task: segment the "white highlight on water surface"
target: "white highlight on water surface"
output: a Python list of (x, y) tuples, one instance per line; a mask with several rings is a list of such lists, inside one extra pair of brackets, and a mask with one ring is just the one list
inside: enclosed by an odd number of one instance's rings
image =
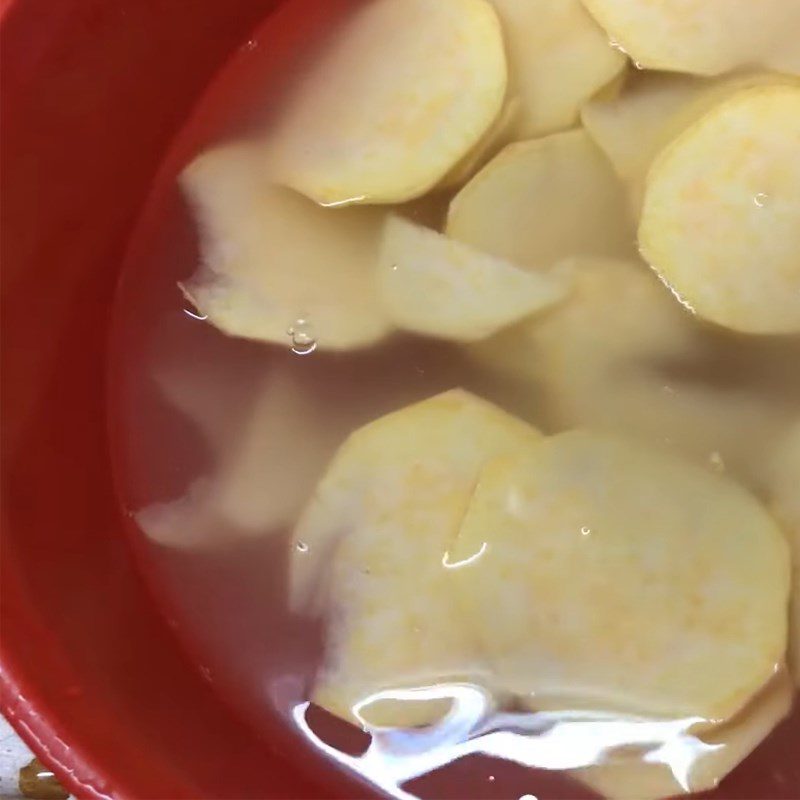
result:
[[(589, 711), (535, 712), (496, 712), (490, 692), (472, 684), (445, 684), (436, 686), (379, 692), (359, 703), (353, 711), (373, 740), (362, 756), (350, 756), (329, 745), (312, 730), (305, 719), (310, 703), (299, 704), (292, 709), (292, 717), (300, 732), (316, 747), (338, 763), (361, 775), (397, 800), (411, 800), (412, 796), (402, 788), (404, 783), (441, 768), (468, 755), (479, 754), (502, 759), (532, 768), (563, 771), (589, 766), (603, 762), (611, 751), (623, 747), (641, 747), (643, 762), (666, 765), (685, 791), (691, 791), (691, 772), (698, 759), (725, 746), (705, 744), (690, 732), (694, 727), (708, 721), (697, 717), (674, 720), (654, 720), (636, 716)], [(452, 700), (451, 710), (441, 721), (426, 728), (392, 729), (369, 726), (359, 712), (367, 705), (380, 700), (443, 700)]]
[(488, 549), (488, 542), (483, 542), (479, 550), (475, 553), (459, 561), (453, 562), (449, 560), (450, 556), (449, 552), (445, 552), (442, 558), (442, 564), (445, 568), (452, 569), (459, 568), (473, 563), (481, 557)]

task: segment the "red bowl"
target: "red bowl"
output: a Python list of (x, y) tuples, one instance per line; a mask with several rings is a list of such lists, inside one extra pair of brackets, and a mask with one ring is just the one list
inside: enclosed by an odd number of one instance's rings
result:
[[(3, 76), (0, 115), (0, 151), (2, 187), (0, 389), (2, 431), (0, 503), (0, 706), (19, 733), (74, 794), (87, 798), (276, 798), (365, 797), (365, 785), (290, 747), (281, 732), (254, 731), (213, 692), (180, 647), (134, 566), (112, 485), (106, 414), (108, 331), (114, 290), (128, 240), (168, 148), (212, 78), (279, 0), (0, 0), (0, 54)], [(795, 798), (800, 779), (796, 758), (800, 717), (796, 714), (713, 796), (733, 798), (775, 797)], [(273, 20), (270, 61), (276, 69), (351, 0), (295, 0)], [(775, 764), (786, 766), (785, 777), (777, 774)]]
[[(0, 0), (3, 84), (1, 124), (2, 188), (2, 480), (0, 587), (2, 634), (0, 685), (3, 712), (34, 751), (47, 762), (70, 791), (84, 798), (279, 798), (363, 796), (364, 788), (335, 773), (325, 774), (295, 762), (278, 737), (265, 742), (228, 710), (179, 649), (132, 564), (111, 483), (105, 409), (107, 334), (113, 292), (126, 241), (166, 149), (208, 81), (261, 18), (280, 3), (269, 0)], [(287, 26), (279, 45), (289, 51), (300, 43), (304, 26)], [(325, 1), (307, 3), (307, 23), (323, 24)]]

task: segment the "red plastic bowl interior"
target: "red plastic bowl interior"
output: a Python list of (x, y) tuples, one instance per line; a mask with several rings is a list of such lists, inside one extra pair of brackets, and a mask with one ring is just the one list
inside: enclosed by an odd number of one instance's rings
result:
[[(131, 563), (112, 491), (105, 424), (105, 362), (112, 295), (127, 238), (164, 152), (209, 80), (248, 33), (279, 2), (263, 0), (0, 0), (2, 69), (2, 481), (0, 582), (2, 623), (0, 682), (3, 711), (30, 745), (51, 764), (70, 790), (82, 797), (149, 798), (285, 798), (349, 796), (364, 792), (335, 773), (318, 775), (292, 761), (279, 739), (263, 741), (231, 715), (178, 649)], [(303, 25), (287, 25), (278, 48), (289, 51), (301, 44)], [(305, 24), (324, 19), (325, 0), (305, 0)]]
[[(231, 712), (182, 653), (133, 565), (112, 490), (105, 403), (108, 331), (113, 293), (128, 239), (168, 147), (213, 76), (265, 16), (282, 5), (278, 0), (0, 0), (2, 239), (0, 370), (2, 440), (0, 484), (0, 606), (2, 633), (0, 688), (2, 709), (20, 733), (78, 797), (127, 800), (364, 797), (365, 785), (290, 749), (279, 733), (257, 735)], [(714, 797), (757, 798), (771, 785), (770, 796), (797, 797), (797, 715), (779, 735), (771, 737)], [(335, 9), (355, 0), (294, 0), (276, 13), (269, 59), (276, 68), (305, 44), (311, 31), (325, 30)], [(784, 766), (789, 783), (777, 784), (775, 764)]]

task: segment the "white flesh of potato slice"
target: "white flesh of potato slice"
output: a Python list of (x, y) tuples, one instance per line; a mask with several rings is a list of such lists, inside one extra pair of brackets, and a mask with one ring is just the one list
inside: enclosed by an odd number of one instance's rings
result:
[(744, 333), (779, 334), (800, 332), (800, 86), (780, 85), (743, 90), (716, 106), (663, 151), (649, 171), (639, 231), (641, 253), (661, 276), (701, 317)]
[(498, 14), (504, 31), (509, 64), (509, 91), (521, 99), (521, 112), (514, 128), (514, 138), (520, 140), (544, 135), (568, 128), (576, 123), (580, 106), (624, 69), (627, 60), (621, 52), (610, 45), (606, 34), (586, 11), (579, 0), (491, 0)]
[(276, 172), (283, 182), (324, 205), (351, 203), (398, 203), (421, 195), (434, 186), (478, 142), (500, 112), (506, 91), (507, 72), (500, 23), (487, 0), (373, 0), (352, 16), (294, 94), (268, 145)]
[(585, 6), (616, 43), (640, 66), (647, 69), (684, 72), (703, 75), (716, 75), (742, 67), (753, 66), (800, 74), (800, 49), (797, 44), (800, 27), (800, 2), (795, 0), (649, 0), (640, 3), (629, 0), (583, 0)]
[[(481, 466), (493, 456), (518, 451), (540, 438), (536, 430), (466, 391), (452, 390), (384, 417), (353, 433), (336, 455), (296, 528), (290, 571), (292, 604), (297, 610), (327, 611), (326, 655), (311, 699), (335, 715), (355, 722), (357, 705), (380, 691), (472, 679), (480, 667), (471, 635), (458, 615), (450, 573), (443, 566), (443, 556), (455, 537)], [(405, 727), (431, 722), (447, 710), (441, 702), (392, 702), (388, 700), (358, 713), (372, 724)]]
[(796, 685), (800, 689), (800, 421), (798, 421), (787, 434), (779, 449), (772, 468), (771, 507), (787, 536), (793, 556), (792, 600), (790, 615), (790, 637), (789, 662)]
[(740, 89), (782, 80), (780, 76), (768, 73), (728, 76), (715, 79), (705, 79), (691, 76), (665, 73), (643, 73), (634, 75), (622, 91), (615, 97), (593, 99), (581, 109), (581, 121), (592, 138), (608, 157), (618, 174), (628, 185), (637, 215), (642, 201), (646, 176), (650, 166), (660, 151), (673, 139), (715, 105)]
[(180, 182), (195, 213), (200, 235), (201, 268), (184, 288), (187, 296), (215, 327), (230, 335), (292, 346), (292, 336), (287, 332), (301, 320), (306, 320), (305, 334), (314, 339), (320, 349), (341, 350), (369, 346), (384, 337), (391, 327), (377, 299), (377, 262), (384, 212), (373, 208), (323, 209), (291, 190), (270, 183), (260, 168), (260, 156), (253, 147), (245, 144), (224, 147), (204, 153), (186, 168)]
[[(609, 800), (660, 800), (690, 792), (695, 793), (713, 789), (764, 740), (777, 724), (789, 713), (792, 704), (793, 688), (786, 671), (782, 669), (741, 713), (728, 723), (682, 737), (681, 741), (665, 743), (659, 753), (649, 755), (646, 762), (644, 754), (610, 754), (608, 762), (572, 772), (573, 776)], [(666, 763), (657, 763), (655, 758), (663, 758)]]
[(523, 270), (504, 260), (481, 252), (429, 229), (392, 215), (386, 222), (379, 268), (379, 284), (383, 303), (392, 321), (401, 329), (448, 340), (469, 342), (486, 338), (501, 329), (560, 301), (567, 292), (567, 279), (557, 274), (545, 274)]
[(499, 458), (485, 466), (448, 560), (458, 581), (460, 597), (500, 687), (530, 700), (539, 709), (617, 710), (671, 719), (726, 720), (742, 709), (784, 662), (790, 570), (788, 549), (780, 531), (764, 507), (731, 480), (710, 473), (668, 453), (617, 437), (577, 430), (539, 441), (525, 454)]
[(544, 269), (566, 258), (579, 255), (624, 256), (634, 252), (635, 233), (629, 213), (624, 188), (601, 152), (584, 131), (575, 130), (508, 146), (482, 169), (455, 197), (450, 208), (446, 233), (455, 239), (529, 269)]

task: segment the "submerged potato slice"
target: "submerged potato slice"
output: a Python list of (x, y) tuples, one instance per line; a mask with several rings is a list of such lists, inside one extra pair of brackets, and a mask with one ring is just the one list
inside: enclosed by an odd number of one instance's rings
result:
[(453, 200), (448, 217), (447, 234), (455, 239), (529, 269), (542, 269), (568, 257), (579, 255), (628, 255), (634, 250), (635, 234), (626, 204), (624, 189), (604, 157), (585, 132), (576, 130), (508, 146), (476, 175)]
[(749, 333), (800, 333), (800, 86), (781, 85), (744, 90), (718, 105), (662, 152), (649, 172), (639, 232), (640, 247), (645, 258), (700, 316), (726, 327)]
[(386, 215), (374, 208), (323, 209), (289, 189), (270, 184), (258, 167), (258, 154), (248, 145), (235, 145), (206, 152), (188, 166), (180, 181), (196, 216), (199, 229), (202, 267), (185, 287), (185, 294), (214, 325), (227, 334), (291, 346), (293, 337), (287, 332), (301, 320), (306, 320), (304, 334), (314, 340), (320, 349), (340, 350), (371, 345), (383, 337), (391, 327), (378, 301), (376, 280), (380, 233)]
[(372, 724), (398, 726), (421, 725), (443, 715), (443, 703), (386, 702), (356, 713), (354, 707), (380, 691), (474, 678), (480, 666), (471, 634), (462, 623), (452, 591), (452, 575), (442, 566), (443, 555), (455, 537), (480, 467), (495, 455), (520, 451), (539, 438), (537, 431), (492, 405), (464, 391), (454, 390), (388, 415), (355, 432), (339, 450), (296, 528), (290, 575), (293, 606), (297, 609), (328, 609), (326, 655), (313, 694), (313, 700), (341, 718), (353, 721), (360, 715)]
[(290, 186), (322, 204), (401, 202), (421, 195), (437, 183), (481, 138), (501, 110), (506, 88), (506, 64), (499, 21), (487, 0), (374, 0), (356, 12), (298, 90), (277, 127), (271, 145), (276, 174)]
[(730, 722), (693, 735), (689, 731), (679, 742), (668, 742), (655, 754), (649, 754), (646, 762), (644, 754), (611, 754), (608, 762), (575, 771), (572, 775), (609, 800), (654, 800), (713, 789), (758, 746), (791, 709), (793, 691), (791, 683), (784, 669), (751, 702), (745, 709)]
[(627, 61), (624, 55), (609, 44), (608, 37), (587, 12), (578, 0), (491, 0), (503, 27), (509, 63), (509, 89), (521, 99), (521, 111), (514, 129), (515, 139), (525, 139), (540, 136), (570, 127), (576, 122), (581, 105), (623, 70)]
[(385, 228), (379, 269), (381, 297), (391, 319), (399, 328), (425, 335), (457, 341), (474, 341), (486, 338), (502, 328), (553, 304), (566, 296), (567, 281), (554, 274), (547, 275), (523, 270), (504, 260), (483, 253), (431, 230), (397, 217), (390, 217)]
[(800, 2), (796, 0), (649, 0), (645, 3), (628, 0), (583, 0), (584, 4), (612, 39), (642, 67), (650, 69), (685, 72), (703, 75), (717, 75), (740, 67), (757, 66), (800, 74), (800, 49), (797, 44), (800, 27)]
[(448, 560), (458, 583), (460, 596), (500, 686), (545, 709), (596, 708), (672, 718), (729, 719), (770, 679), (784, 658), (789, 577), (788, 551), (781, 533), (767, 512), (746, 492), (731, 481), (709, 473), (667, 453), (616, 437), (577, 431), (542, 440), (524, 454), (499, 458), (485, 466)]
[(790, 613), (790, 637), (789, 660), (795, 682), (800, 688), (800, 420), (788, 433), (778, 450), (772, 466), (771, 507), (787, 536), (793, 556), (792, 601)]
[(779, 76), (767, 73), (729, 76), (716, 79), (705, 79), (684, 75), (650, 72), (634, 75), (623, 91), (614, 97), (593, 99), (581, 109), (581, 120), (592, 138), (608, 157), (618, 174), (627, 183), (637, 215), (641, 205), (646, 177), (650, 166), (660, 151), (673, 139), (715, 105), (740, 89), (782, 80)]
[(558, 306), (467, 349), (471, 359), (504, 381), (516, 381), (527, 396), (536, 398), (535, 417), (547, 430), (559, 431), (583, 426), (636, 436), (647, 442), (666, 446), (716, 471), (726, 471), (754, 487), (765, 487), (764, 468), (770, 449), (796, 415), (799, 381), (788, 387), (785, 363), (800, 357), (800, 342), (773, 353), (769, 344), (747, 351), (741, 342), (733, 359), (729, 340), (711, 336), (671, 295), (654, 274), (641, 263), (592, 258), (574, 263), (570, 296)]

